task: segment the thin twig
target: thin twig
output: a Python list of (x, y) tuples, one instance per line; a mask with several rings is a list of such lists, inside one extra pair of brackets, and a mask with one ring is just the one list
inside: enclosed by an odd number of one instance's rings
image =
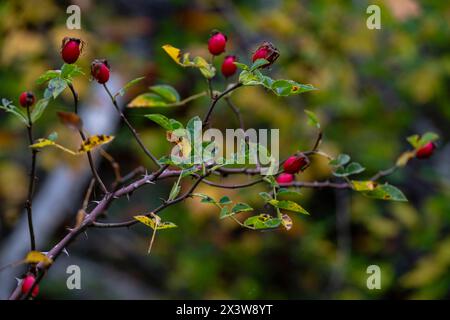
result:
[(240, 128), (245, 131), (244, 121), (240, 111), (238, 107), (236, 107), (229, 97), (225, 97), (224, 99), (227, 103), (230, 108), (236, 116), (239, 122)]
[(116, 110), (119, 114), (121, 118), (127, 126), (133, 135), (135, 139), (140, 146), (141, 148), (148, 157), (159, 167), (161, 167), (161, 165), (158, 160), (145, 146), (134, 127), (131, 124), (125, 116), (118, 105), (116, 98), (113, 96), (105, 83), (103, 86), (104, 87), (112, 102)]

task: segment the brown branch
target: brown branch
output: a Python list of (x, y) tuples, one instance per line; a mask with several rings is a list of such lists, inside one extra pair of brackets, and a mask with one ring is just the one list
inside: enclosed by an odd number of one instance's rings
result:
[[(29, 231), (30, 239), (30, 247), (33, 252), (36, 248), (36, 244), (33, 224), (32, 213), (32, 206), (36, 174), (37, 150), (32, 148), (31, 153), (31, 169), (29, 179), (29, 185), (27, 198), (25, 206), (27, 211), (27, 215)], [(27, 110), (28, 124), (27, 129), (29, 144), (32, 145), (34, 141), (33, 137), (32, 126), (32, 121), (30, 109), (28, 105)]]
[(229, 97), (225, 97), (224, 99), (230, 108), (236, 116), (239, 122), (239, 125), (241, 129), (245, 131), (244, 121), (240, 111), (238, 107), (236, 107)]

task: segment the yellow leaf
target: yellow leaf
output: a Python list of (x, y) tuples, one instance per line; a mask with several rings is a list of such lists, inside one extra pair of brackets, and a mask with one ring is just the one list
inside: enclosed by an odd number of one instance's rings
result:
[(27, 255), (24, 262), (34, 264), (41, 263), (41, 262), (46, 266), (52, 264), (53, 260), (49, 258), (44, 254), (40, 252), (36, 251), (30, 251)]
[(54, 146), (56, 143), (53, 141), (46, 139), (38, 139), (34, 144), (30, 145), (30, 148), (37, 149), (43, 148), (49, 146)]
[(176, 228), (177, 226), (171, 222), (161, 222), (161, 218), (157, 215), (153, 213), (150, 213), (151, 217), (150, 217), (143, 215), (134, 216), (134, 220), (135, 219), (149, 227), (154, 230), (155, 230), (155, 226), (157, 225), (157, 230), (165, 229)]
[(377, 183), (373, 181), (370, 180), (366, 181), (359, 181), (353, 180), (351, 181), (353, 189), (357, 191), (370, 191), (375, 189), (377, 185)]
[(31, 145), (30, 144), (30, 148), (36, 149), (40, 149), (49, 146), (53, 146), (63, 151), (73, 155), (76, 155), (77, 153), (58, 144), (51, 140), (42, 138), (35, 141), (37, 142)]
[(181, 58), (181, 50), (172, 46), (172, 45), (167, 44), (162, 47), (171, 58), (178, 64), (183, 65), (180, 60)]
[(108, 143), (114, 139), (114, 137), (113, 136), (103, 135), (95, 135), (88, 138), (84, 141), (83, 142), (78, 151), (78, 153), (84, 153), (89, 151), (101, 145)]

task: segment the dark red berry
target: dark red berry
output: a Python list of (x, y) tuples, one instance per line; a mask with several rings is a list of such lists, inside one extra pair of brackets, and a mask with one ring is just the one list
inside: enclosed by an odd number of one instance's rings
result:
[(35, 97), (33, 93), (29, 91), (28, 91), (21, 93), (21, 95), (19, 97), (19, 102), (21, 106), (25, 108), (30, 107), (34, 104), (35, 100)]
[(222, 73), (225, 77), (229, 77), (233, 75), (234, 75), (237, 70), (237, 66), (233, 63), (236, 61), (237, 61), (236, 56), (226, 56), (223, 62), (221, 69)]
[(416, 157), (420, 159), (425, 159), (430, 157), (433, 153), (436, 148), (436, 146), (433, 142), (429, 142), (423, 146), (416, 151)]
[(227, 43), (227, 37), (223, 34), (220, 32), (214, 32), (208, 41), (208, 46), (209, 52), (213, 55), (219, 55), (225, 51), (226, 41)]
[(289, 173), (282, 173), (277, 177), (276, 181), (281, 184), (285, 183), (289, 183), (293, 181), (294, 179), (294, 175)]
[(92, 62), (91, 67), (91, 74), (94, 79), (97, 80), (98, 83), (102, 84), (106, 83), (109, 79), (110, 75), (109, 65), (107, 61), (105, 60), (97, 59)]
[(64, 62), (68, 64), (72, 64), (76, 62), (82, 50), (83, 44), (82, 40), (75, 38), (71, 38), (65, 37), (62, 42), (61, 51), (61, 55)]
[(267, 41), (264, 41), (257, 49), (254, 53), (252, 57), (252, 61), (254, 62), (259, 59), (264, 59), (268, 61), (269, 63), (261, 67), (265, 68), (269, 66), (274, 63), (277, 58), (279, 57), (279, 53), (278, 49), (273, 46), (273, 44)]
[(304, 169), (309, 163), (308, 157), (301, 155), (298, 156), (293, 156), (289, 157), (284, 163), (283, 166), (284, 172), (294, 174)]
[[(35, 277), (32, 275), (28, 275), (23, 279), (21, 288), (22, 294), (27, 294), (33, 285), (35, 281)], [(34, 297), (35, 297), (38, 295), (39, 291), (39, 287), (40, 286), (36, 285), (33, 290), (31, 295)]]

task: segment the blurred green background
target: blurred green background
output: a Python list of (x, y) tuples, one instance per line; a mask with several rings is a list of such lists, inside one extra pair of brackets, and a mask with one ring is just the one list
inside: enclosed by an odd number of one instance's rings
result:
[[(59, 46), (63, 36), (78, 36), (87, 43), (78, 64), (89, 74), (89, 63), (96, 57), (108, 57), (113, 73), (121, 76), (123, 83), (139, 76), (146, 76), (146, 80), (128, 92), (124, 103), (145, 90), (148, 85), (167, 83), (176, 87), (183, 98), (206, 89), (206, 82), (196, 70), (186, 70), (176, 65), (160, 47), (167, 43), (208, 58), (206, 42), (212, 29), (219, 29), (228, 35), (227, 54), (237, 54), (239, 61), (249, 63), (252, 52), (264, 39), (273, 42), (282, 54), (269, 73), (273, 78), (286, 78), (315, 85), (320, 90), (286, 99), (276, 97), (259, 87), (243, 88), (233, 95), (234, 102), (241, 110), (248, 128), (280, 128), (281, 158), (296, 151), (310, 148), (315, 138), (315, 130), (306, 124), (305, 108), (318, 113), (324, 129), (323, 149), (333, 154), (346, 153), (366, 167), (366, 177), (391, 166), (399, 154), (408, 147), (405, 137), (430, 130), (440, 134), (439, 150), (429, 161), (413, 160), (407, 167), (387, 179), (405, 193), (410, 202), (395, 203), (372, 200), (347, 191), (304, 189), (298, 200), (312, 215), (295, 217), (291, 231), (253, 232), (241, 228), (230, 221), (221, 221), (215, 208), (193, 198), (166, 210), (160, 215), (180, 228), (158, 233), (151, 256), (145, 255), (150, 236), (149, 229), (141, 225), (125, 230), (89, 230), (89, 240), (78, 240), (69, 250), (72, 257), (61, 257), (42, 284), (41, 298), (175, 298), (374, 299), (422, 299), (449, 298), (450, 294), (450, 166), (449, 126), (450, 122), (450, 1), (391, 0), (379, 1), (218, 1), (206, 0), (142, 1), (50, 1), (52, 0), (0, 2), (0, 96), (16, 101), (21, 91), (32, 88), (40, 97), (44, 88), (35, 84), (37, 77), (46, 70), (60, 67)], [(1, 111), (0, 116), (0, 242), (8, 236), (21, 215), (26, 192), (28, 159), (26, 135), (20, 122)], [(118, 220), (148, 211), (160, 203), (159, 197), (168, 197), (172, 180), (149, 186), (135, 193), (129, 202), (125, 199), (115, 202), (108, 213), (108, 220)], [(126, 127), (122, 127), (108, 150), (126, 172), (141, 164), (152, 166), (134, 143)], [(154, 110), (127, 110), (127, 115), (147, 144), (159, 157), (171, 150), (162, 130), (141, 116)], [(77, 141), (77, 136), (57, 123), (55, 111), (72, 109), (72, 99), (66, 91), (46, 112), (37, 129), (36, 137), (58, 131), (61, 142)], [(241, 190), (222, 190), (201, 186), (200, 191), (217, 198), (224, 194), (263, 210), (258, 192), (266, 190), (261, 185)], [(204, 97), (184, 107), (154, 111), (183, 121), (206, 112), (209, 101)], [(59, 163), (77, 164), (56, 150), (40, 153), (39, 164), (40, 184)], [(67, 291), (65, 267), (75, 261), (82, 267), (82, 290)], [(215, 110), (212, 126), (232, 129), (238, 123), (224, 103)], [(71, 3), (81, 6), (82, 30), (66, 30), (66, 9)], [(380, 265), (382, 273), (382, 290), (368, 290), (366, 268), (373, 264)], [(299, 180), (327, 179), (330, 174), (325, 162), (316, 161)], [(370, 3), (381, 6), (381, 30), (368, 30), (366, 8)], [(64, 233), (64, 228), (73, 223), (78, 206), (67, 212), (67, 220), (42, 249), (51, 247)], [(86, 76), (74, 81), (82, 99), (95, 84)], [(219, 74), (213, 81), (214, 89), (223, 90), (227, 82)], [(225, 183), (248, 181), (248, 177), (229, 177)], [(108, 163), (102, 163), (100, 170), (105, 177), (111, 172)], [(133, 283), (131, 287), (121, 288), (120, 283)], [(215, 60), (219, 68), (223, 55)]]

